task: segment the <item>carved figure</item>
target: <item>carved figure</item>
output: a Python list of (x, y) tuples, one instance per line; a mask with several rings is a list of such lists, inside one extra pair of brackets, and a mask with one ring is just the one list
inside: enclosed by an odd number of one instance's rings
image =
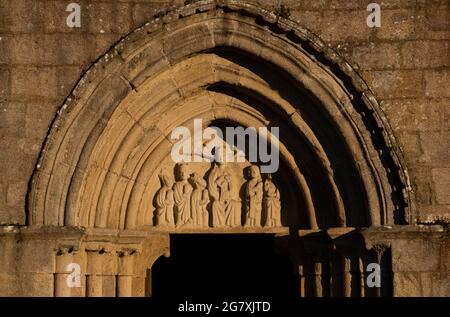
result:
[(281, 226), (281, 211), (280, 192), (272, 181), (272, 175), (268, 174), (264, 182), (264, 195), (263, 210), (266, 216), (266, 220), (265, 225), (267, 227), (277, 227)]
[(245, 226), (260, 227), (261, 225), (262, 202), (263, 198), (263, 184), (260, 172), (258, 166), (254, 165), (249, 168), (249, 180), (246, 185), (245, 192), (246, 203), (245, 208), (246, 212), (245, 217)]
[(209, 194), (206, 188), (206, 182), (201, 176), (196, 173), (191, 175), (190, 180), (194, 189), (191, 196), (191, 205), (192, 221), (192, 225), (198, 227), (208, 227), (209, 223), (209, 214), (207, 208), (209, 201)]
[(174, 203), (173, 191), (172, 189), (173, 181), (169, 174), (166, 170), (162, 170), (159, 175), (158, 174), (161, 183), (161, 187), (156, 194), (155, 204), (156, 206), (156, 226), (167, 226), (174, 227), (174, 209), (173, 211)]
[(232, 197), (235, 190), (235, 185), (230, 174), (226, 170), (224, 162), (216, 162), (208, 177), (208, 187), (209, 193), (212, 199), (212, 223), (213, 227), (222, 227), (226, 226), (233, 227), (241, 226), (240, 213), (241, 210), (240, 203)]
[(178, 180), (173, 187), (175, 207), (175, 216), (176, 226), (179, 227), (186, 225), (190, 223), (191, 217), (191, 194), (193, 189), (191, 185), (188, 181), (189, 175), (187, 165), (182, 163), (177, 165), (177, 172)]

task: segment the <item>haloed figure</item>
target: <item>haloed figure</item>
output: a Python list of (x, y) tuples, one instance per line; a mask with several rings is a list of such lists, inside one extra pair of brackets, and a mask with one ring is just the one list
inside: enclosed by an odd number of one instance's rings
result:
[(268, 173), (264, 183), (264, 196), (263, 209), (265, 213), (266, 218), (265, 227), (281, 227), (281, 211), (280, 192), (272, 181), (272, 175)]
[(192, 226), (203, 227), (208, 227), (209, 216), (207, 208), (209, 201), (209, 194), (206, 188), (206, 182), (201, 176), (194, 172), (191, 176), (190, 180), (194, 188), (191, 197)]
[(161, 183), (161, 187), (156, 194), (156, 198), (155, 202), (156, 206), (156, 221), (158, 226), (174, 226), (174, 209), (173, 211), (174, 203), (174, 199), (172, 187), (173, 182), (166, 170), (164, 170), (158, 175)]

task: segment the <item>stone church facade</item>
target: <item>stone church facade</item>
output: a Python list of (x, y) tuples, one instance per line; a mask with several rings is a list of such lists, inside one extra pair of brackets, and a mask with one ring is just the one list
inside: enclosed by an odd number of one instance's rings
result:
[[(267, 1), (215, 0), (193, 1), (81, 1), (81, 27), (69, 28), (66, 23), (68, 1), (0, 1), (0, 296), (152, 296), (152, 266), (162, 257), (171, 257), (171, 236), (178, 234), (260, 234), (273, 236), (277, 250), (287, 256), (298, 281), (298, 296), (450, 296), (450, 247), (448, 225), (450, 217), (450, 5), (448, 1), (382, 1), (380, 28), (369, 28), (366, 23), (368, 1)], [(203, 162), (175, 163), (170, 155), (175, 142), (169, 136), (176, 127), (185, 126), (192, 131), (195, 120), (201, 118), (203, 126), (279, 127), (279, 169), (268, 175), (246, 157), (243, 161), (224, 164)], [(368, 265), (376, 264), (381, 268), (380, 287), (368, 285)], [(76, 288), (68, 283), (74, 265), (79, 269)]]

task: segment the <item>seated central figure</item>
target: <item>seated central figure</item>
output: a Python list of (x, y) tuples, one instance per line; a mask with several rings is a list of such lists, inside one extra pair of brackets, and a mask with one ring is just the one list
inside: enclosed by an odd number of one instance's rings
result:
[(226, 170), (226, 166), (224, 162), (215, 162), (208, 178), (208, 188), (212, 201), (212, 227), (236, 227), (241, 226), (241, 207), (239, 202), (232, 196), (236, 191), (236, 185), (233, 180), (230, 173)]

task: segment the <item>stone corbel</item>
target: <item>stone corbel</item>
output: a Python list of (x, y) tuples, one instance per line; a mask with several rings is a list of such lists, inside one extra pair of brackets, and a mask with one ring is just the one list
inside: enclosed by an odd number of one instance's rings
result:
[(71, 245), (60, 245), (55, 248), (56, 256), (60, 256), (64, 255), (73, 254), (77, 253), (80, 249), (80, 248), (79, 244), (73, 244)]
[(128, 256), (133, 255), (136, 253), (140, 253), (138, 249), (134, 248), (118, 248), (116, 251), (117, 254), (119, 258)]

